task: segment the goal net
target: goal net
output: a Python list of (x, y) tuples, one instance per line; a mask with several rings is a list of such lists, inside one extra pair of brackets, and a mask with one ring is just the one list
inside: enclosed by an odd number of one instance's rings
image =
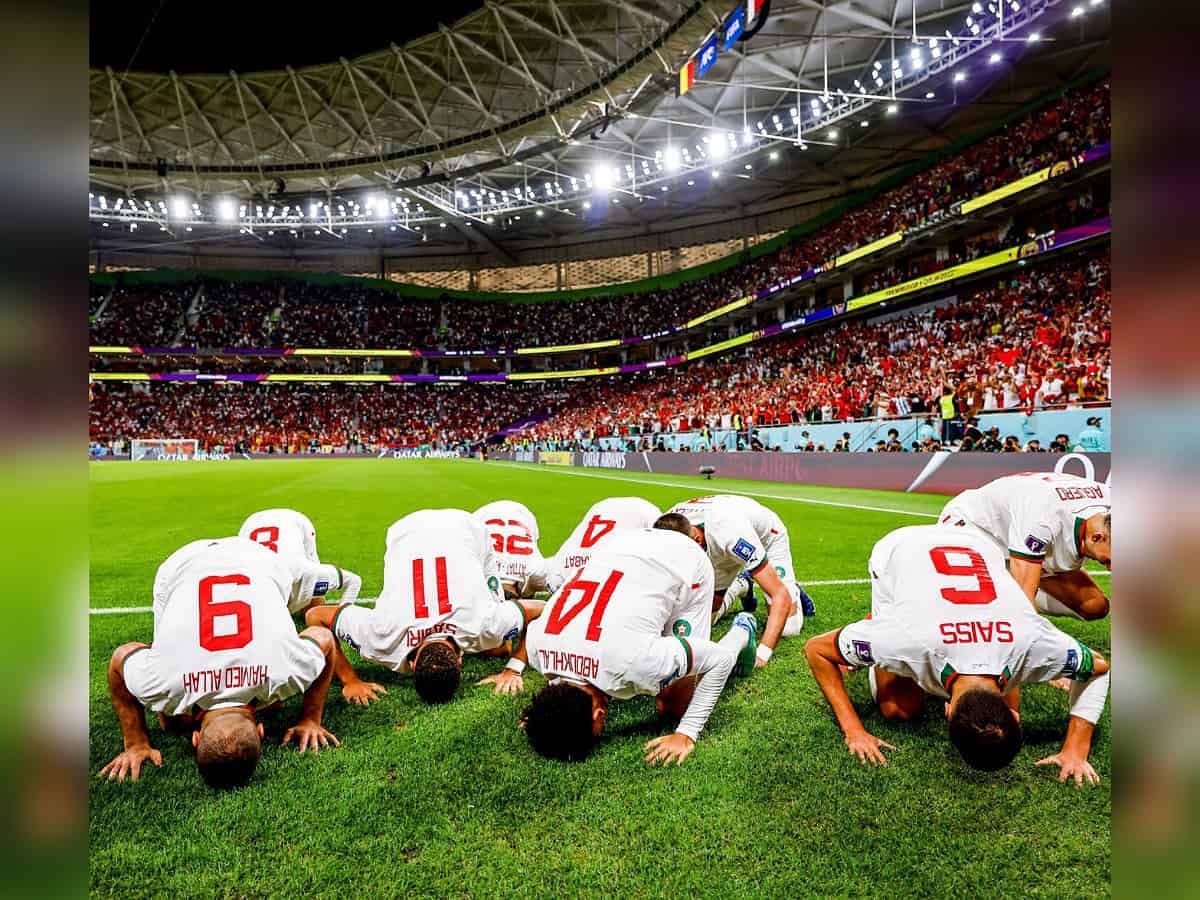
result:
[(152, 460), (190, 460), (195, 459), (200, 448), (200, 442), (196, 439), (174, 438), (176, 439), (132, 439), (131, 444), (131, 461)]

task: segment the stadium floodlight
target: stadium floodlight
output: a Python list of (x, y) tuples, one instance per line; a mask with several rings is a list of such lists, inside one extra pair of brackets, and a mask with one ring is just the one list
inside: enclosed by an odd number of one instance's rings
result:
[(695, 183), (694, 180), (688, 180), (687, 183), (688, 186), (694, 186)]
[(228, 222), (232, 221), (236, 218), (234, 205), (232, 200), (226, 196), (218, 200), (217, 209), (219, 220)]
[(710, 172), (713, 179), (718, 179), (721, 173), (719, 169), (714, 169)]
[(590, 200), (585, 200), (583, 203), (583, 207), (586, 211), (586, 209), (590, 209), (592, 205)]
[(778, 159), (778, 151), (771, 151), (769, 155), (770, 160), (774, 161)]
[(890, 115), (895, 115), (898, 111), (898, 104), (889, 104), (886, 108), (886, 112)]
[(982, 13), (983, 9), (982, 5), (978, 2), (974, 2), (971, 8), (973, 13), (978, 14)]
[(668, 190), (668, 185), (664, 185), (660, 187), (662, 192), (667, 192)]
[(997, 52), (993, 52), (989, 57), (989, 64), (996, 64), (1002, 61), (1003, 57), (1001, 53)]
[(1027, 40), (1028, 42), (1032, 43), (1040, 41), (1040, 32), (1035, 31), (1028, 35)]
[(177, 219), (182, 219), (187, 217), (189, 211), (189, 207), (186, 198), (179, 196), (174, 196), (171, 201), (171, 208), (173, 217)]
[(754, 140), (754, 135), (748, 124), (746, 125), (743, 132), (742, 141), (742, 146), (747, 147), (751, 146)]
[(827, 137), (832, 140), (837, 139), (838, 135), (838, 130), (835, 128), (831, 128), (827, 133)]
[(1101, 0), (1090, 0), (1090, 5), (1094, 6), (1098, 6), (1103, 1)]
[(960, 71), (955, 73), (953, 77), (953, 82), (958, 83), (964, 81), (966, 77), (965, 73)]
[(925, 95), (925, 99), (930, 100), (935, 98), (935, 93), (932, 91), (927, 91)]
[(869, 123), (869, 121), (864, 119), (860, 123), (860, 127), (864, 128), (868, 127)]
[(668, 172), (673, 172), (678, 171), (681, 165), (680, 153), (678, 149), (669, 145), (664, 152), (663, 157), (666, 168)]
[(540, 209), (536, 209), (536, 216), (540, 218), (544, 216), (544, 210)]
[[(1021, 7), (1020, 8), (1020, 3), (1015, 0), (1011, 0), (1010, 4), (1010, 8), (1015, 12), (1019, 12)], [(1092, 0), (1094, 4), (1097, 0)]]
[(1081, 5), (1080, 5), (1073, 8), (1071, 12), (1071, 17), (1076, 18), (1083, 15), (1085, 12), (1085, 8)]
[(727, 154), (727, 144), (718, 133), (715, 139), (711, 141), (709, 145), (711, 154), (714, 159), (721, 159)]
[(747, 163), (743, 166), (745, 170), (752, 170), (753, 167), (751, 163)]
[(592, 183), (596, 191), (606, 191), (612, 186), (614, 169), (602, 165), (597, 167), (593, 170), (592, 177)]

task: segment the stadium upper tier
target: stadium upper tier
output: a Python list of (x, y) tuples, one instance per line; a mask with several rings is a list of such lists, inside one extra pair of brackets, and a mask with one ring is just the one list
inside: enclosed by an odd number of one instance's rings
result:
[(408, 356), (516, 355), (628, 346), (695, 328), (837, 268), (899, 244), (926, 226), (965, 216), (1107, 154), (1111, 124), (1108, 80), (1066, 94), (1003, 131), (948, 158), (781, 249), (714, 275), (669, 289), (585, 300), (531, 303), (412, 299), (362, 283), (330, 287), (289, 280), (119, 287), (107, 298), (90, 302), (92, 346), (99, 352), (248, 352), (328, 355), (353, 351), (353, 355)]
[(1037, 408), (1108, 399), (1111, 333), (1108, 250), (1107, 245), (1064, 259), (1050, 260), (980, 284), (951, 301), (907, 312), (892, 312), (747, 346), (744, 350), (674, 368), (582, 380), (414, 386), (282, 383), (94, 383), (89, 434), (104, 443), (140, 437), (197, 437), (209, 446), (243, 443), (250, 449), (327, 447), (362, 449), (429, 444), (441, 448), (507, 438), (581, 447), (604, 435), (640, 435), (756, 424), (831, 421), (933, 411), (946, 386), (960, 393), (965, 411)]

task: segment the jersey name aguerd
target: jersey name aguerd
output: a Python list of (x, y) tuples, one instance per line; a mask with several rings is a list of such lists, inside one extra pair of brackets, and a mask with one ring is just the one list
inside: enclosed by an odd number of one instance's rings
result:
[(979, 621), (966, 621), (964, 622), (950, 622), (940, 624), (939, 629), (943, 637), (943, 644), (990, 643), (1013, 643), (1012, 624), (1006, 621), (987, 622)]
[(1066, 501), (1082, 499), (1094, 499), (1101, 500), (1105, 499), (1103, 488), (1096, 486), (1086, 486), (1084, 487), (1057, 487), (1056, 492), (1060, 500)]

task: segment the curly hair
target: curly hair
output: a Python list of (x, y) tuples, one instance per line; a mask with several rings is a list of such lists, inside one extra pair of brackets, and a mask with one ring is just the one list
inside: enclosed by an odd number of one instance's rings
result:
[(457, 691), (461, 680), (461, 662), (457, 650), (443, 640), (423, 647), (413, 668), (414, 685), (419, 696), (425, 703), (433, 705), (449, 702)]
[(597, 741), (593, 732), (593, 706), (591, 696), (582, 687), (562, 682), (543, 687), (532, 699), (522, 716), (524, 729), (534, 750), (543, 757), (565, 761), (582, 761), (589, 756)]

